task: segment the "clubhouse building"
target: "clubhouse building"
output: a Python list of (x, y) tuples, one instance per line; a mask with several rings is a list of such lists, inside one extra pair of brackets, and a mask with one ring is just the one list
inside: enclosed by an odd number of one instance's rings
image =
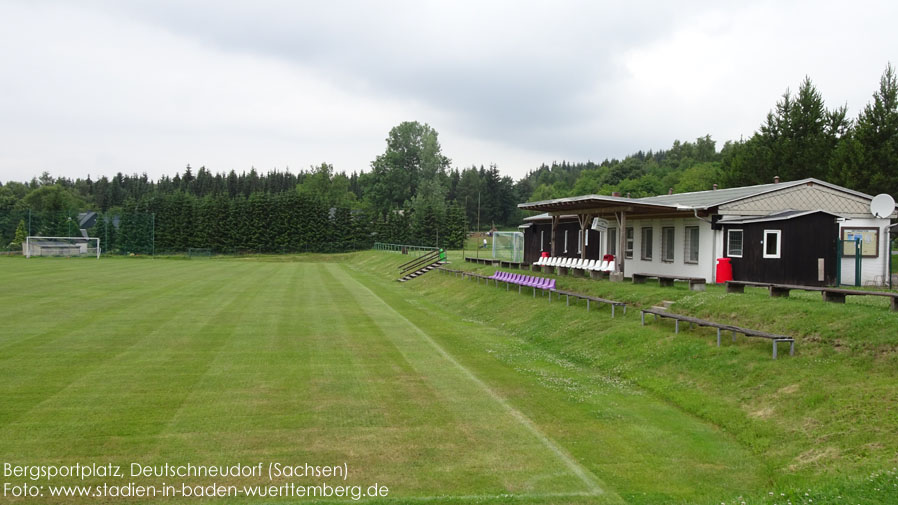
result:
[(616, 194), (611, 196), (589, 195), (518, 204), (522, 210), (542, 212), (524, 219), (525, 263), (534, 263), (543, 255), (601, 260), (606, 254), (615, 256), (615, 271), (611, 278), (629, 277), (634, 273), (705, 278), (707, 282), (715, 282), (718, 259), (729, 258), (735, 280), (808, 285), (854, 284), (859, 272), (860, 284), (886, 284), (889, 273), (889, 221), (898, 214), (877, 218), (870, 211), (872, 196), (813, 178), (784, 182), (768, 184), (639, 198), (629, 198)]

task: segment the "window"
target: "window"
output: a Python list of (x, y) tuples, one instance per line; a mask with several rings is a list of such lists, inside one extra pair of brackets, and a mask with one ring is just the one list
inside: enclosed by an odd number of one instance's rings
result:
[(662, 261), (667, 262), (674, 262), (674, 251), (675, 229), (674, 227), (662, 227)]
[(616, 255), (617, 239), (617, 228), (612, 228), (608, 230), (607, 237), (607, 254)]
[(544, 230), (541, 230), (540, 233), (540, 249), (541, 251), (545, 251), (544, 236)]
[(743, 253), (743, 230), (739, 229), (732, 229), (727, 232), (727, 256), (730, 257), (741, 258)]
[(590, 230), (588, 228), (584, 233), (585, 240), (585, 244), (588, 248), (589, 243), (588, 239)]
[(653, 227), (645, 227), (641, 229), (641, 260), (652, 261), (653, 257)]
[(695, 226), (687, 226), (685, 229), (685, 233), (686, 237), (684, 246), (685, 252), (684, 259), (684, 263), (698, 263), (699, 257), (699, 227)]
[(582, 232), (578, 231), (577, 236), (577, 244), (578, 246), (577, 253), (580, 254), (582, 253), (582, 245), (581, 240)]
[(568, 251), (568, 230), (565, 230), (564, 233), (564, 253), (567, 253)]
[(634, 237), (634, 230), (631, 226), (626, 229), (626, 243), (625, 248), (624, 255), (626, 259), (633, 259)]
[(764, 237), (763, 248), (764, 246), (763, 258), (780, 258), (781, 240), (781, 230), (764, 230)]

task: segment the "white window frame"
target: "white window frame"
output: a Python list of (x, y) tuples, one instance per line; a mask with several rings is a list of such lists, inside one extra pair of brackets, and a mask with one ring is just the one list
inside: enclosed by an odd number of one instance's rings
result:
[(540, 233), (540, 248), (541, 252), (544, 252), (545, 250), (544, 235), (545, 230), (541, 230)]
[(568, 251), (568, 231), (570, 231), (566, 229), (565, 231), (564, 229), (564, 253), (567, 253)]
[[(685, 229), (684, 252), (684, 258), (683, 260), (684, 264), (699, 264), (700, 243), (700, 226), (686, 226)], [(690, 259), (691, 245), (690, 231), (693, 230), (698, 238), (697, 242), (698, 242), (697, 246), (695, 250), (696, 256), (695, 260)]]
[(584, 232), (584, 234), (585, 246), (588, 247), (589, 246), (589, 242), (588, 239), (590, 230), (588, 229), (587, 228)]
[[(782, 241), (781, 230), (766, 230), (766, 228), (763, 232), (764, 239), (762, 244), (763, 248), (763, 259), (777, 259), (781, 258), (781, 249)], [(772, 254), (767, 253), (767, 239), (768, 235), (776, 235), (776, 252)]]
[[(666, 226), (661, 228), (662, 234), (662, 251), (661, 260), (662, 262), (671, 263), (675, 261), (675, 244), (676, 228), (673, 226)], [(666, 232), (669, 230), (673, 233), (668, 241)], [(667, 259), (667, 253), (670, 253), (671, 258)]]
[(582, 232), (578, 230), (577, 237), (577, 246), (578, 244), (577, 254), (581, 254), (582, 252), (581, 234)]
[[(727, 257), (736, 258), (742, 258), (744, 251), (744, 233), (743, 229), (729, 229), (727, 232)], [(732, 243), (731, 234), (737, 232), (738, 232), (740, 236), (740, 249), (738, 254), (734, 253), (732, 247)]]
[(624, 259), (633, 259), (634, 255), (635, 227), (627, 227), (625, 230), (625, 242)]
[[(654, 226), (641, 227), (641, 260), (652, 262), (653, 260), (654, 234)], [(648, 240), (645, 239), (648, 235)]]

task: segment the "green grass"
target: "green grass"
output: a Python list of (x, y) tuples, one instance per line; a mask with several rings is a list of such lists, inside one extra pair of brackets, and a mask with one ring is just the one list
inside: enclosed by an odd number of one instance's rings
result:
[[(267, 256), (189, 261), (121, 259), (84, 260), (1, 258), (0, 273), (8, 288), (0, 300), (0, 460), (17, 464), (140, 463), (234, 464), (276, 461), (349, 466), (349, 484), (383, 484), (391, 489), (386, 503), (734, 503), (832, 502), (885, 503), (894, 485), (898, 431), (895, 343), (898, 326), (896, 315), (875, 304), (851, 302), (838, 310), (815, 299), (771, 300), (757, 291), (727, 296), (714, 286), (706, 293), (561, 278), (561, 286), (644, 305), (671, 298), (676, 310), (711, 317), (731, 317), (769, 329), (797, 331), (798, 356), (771, 361), (769, 344), (740, 341), (715, 348), (707, 331), (686, 331), (675, 337), (668, 323), (640, 326), (636, 309), (612, 320), (607, 307), (591, 311), (435, 273), (405, 284), (394, 283), (395, 267), (406, 258), (398, 254), (365, 252), (348, 255)], [(222, 499), (230, 503), (286, 502), (291, 500)], [(69, 500), (65, 503), (118, 503), (113, 499)], [(195, 499), (149, 501), (196, 503)], [(158, 484), (160, 479), (133, 479)]]
[[(559, 288), (630, 302), (630, 316), (609, 321), (607, 308), (587, 315), (582, 301), (577, 307), (549, 307), (547, 302), (513, 294), (509, 304), (505, 293), (468, 281), (467, 293), (456, 292), (450, 285), (465, 282), (447, 275), (417, 284), (414, 288), (425, 295), (443, 294), (443, 302), (487, 325), (501, 324), (508, 331), (576, 363), (602, 370), (609, 370), (643, 390), (721, 428), (764, 463), (769, 481), (766, 493), (739, 492), (751, 503), (783, 503), (782, 493), (801, 504), (805, 492), (814, 503), (881, 503), (898, 501), (894, 468), (898, 463), (898, 387), (896, 383), (898, 353), (898, 314), (889, 311), (885, 299), (849, 298), (847, 305), (823, 303), (818, 294), (798, 292), (787, 299), (772, 299), (762, 289), (748, 289), (744, 295), (726, 295), (721, 286), (709, 286), (707, 292), (696, 294), (680, 283), (674, 288), (557, 277)], [(664, 321), (641, 328), (636, 307), (655, 305), (664, 299), (672, 301), (675, 312), (791, 335), (797, 338), (797, 356), (770, 360), (770, 343), (739, 338), (735, 344), (726, 335), (722, 348), (716, 348), (714, 330), (697, 329), (674, 335), (672, 323)], [(452, 267), (491, 273), (493, 268), (457, 262)]]

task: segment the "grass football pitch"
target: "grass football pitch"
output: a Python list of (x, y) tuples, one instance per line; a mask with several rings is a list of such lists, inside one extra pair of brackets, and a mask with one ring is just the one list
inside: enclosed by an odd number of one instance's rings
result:
[[(544, 352), (519, 338), (441, 309), (439, 299), (423, 298), (373, 271), (357, 268), (348, 258), (311, 256), (281, 261), (222, 259), (191, 261), (132, 259), (77, 260), (12, 258), (0, 260), (0, 278), (5, 279), (0, 308), (0, 461), (13, 467), (57, 468), (91, 464), (120, 466), (123, 476), (30, 478), (3, 476), (6, 503), (122, 503), (114, 496), (47, 498), (52, 485), (139, 486), (157, 489), (155, 497), (127, 497), (127, 503), (199, 503), (195, 497), (158, 495), (163, 486), (278, 485), (386, 486), (387, 497), (361, 499), (367, 503), (617, 503), (708, 502), (741, 489), (759, 490), (765, 481), (764, 465), (718, 429), (622, 382)], [(131, 476), (132, 463), (150, 466), (264, 465), (264, 474), (233, 477)], [(270, 463), (348, 468), (347, 478), (268, 476)], [(215, 498), (223, 503), (353, 503), (353, 497), (300, 497), (286, 496)], [(24, 483), (39, 487), (40, 496), (15, 496), (13, 486)]]

